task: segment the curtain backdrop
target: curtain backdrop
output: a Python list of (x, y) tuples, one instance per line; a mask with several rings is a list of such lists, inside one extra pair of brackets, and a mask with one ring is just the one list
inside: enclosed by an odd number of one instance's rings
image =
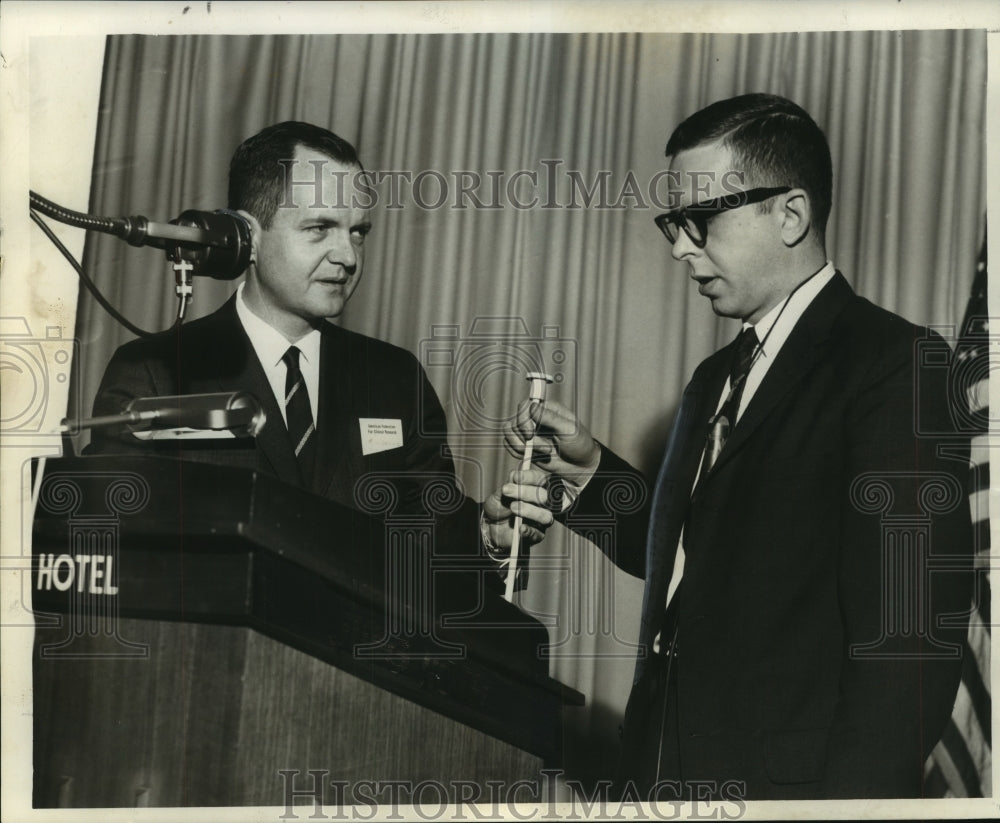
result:
[[(575, 408), (597, 437), (653, 476), (682, 388), (698, 362), (731, 338), (737, 326), (714, 316), (654, 226), (649, 184), (664, 167), (663, 148), (674, 124), (714, 100), (754, 90), (788, 95), (810, 112), (828, 135), (834, 159), (835, 189), (828, 243), (830, 257), (860, 293), (915, 322), (950, 328), (962, 318), (984, 229), (984, 132), (987, 39), (981, 30), (730, 35), (589, 34), (112, 37), (108, 40), (90, 211), (108, 215), (140, 214), (163, 221), (187, 209), (224, 207), (228, 161), (238, 142), (274, 121), (300, 119), (327, 126), (356, 145), (368, 170), (412, 174), (394, 199), (385, 179), (379, 191), (364, 278), (342, 318), (344, 325), (420, 353), (449, 415), (452, 440), (469, 493), (481, 500), (513, 464), (493, 437), (482, 438), (528, 389), (515, 364), (482, 356), (482, 341), (535, 344), (547, 356), (562, 357), (563, 382), (550, 395)], [(613, 568), (597, 550), (556, 528), (534, 554), (535, 571), (520, 604), (550, 623), (553, 675), (587, 694), (588, 707), (570, 714), (566, 729), (566, 763), (581, 776), (607, 776), (616, 755), (616, 730), (630, 684), (642, 585)], [(175, 314), (171, 274), (162, 253), (92, 236), (85, 255), (88, 271), (131, 320), (148, 329), (166, 328)], [(80, 298), (77, 329), (83, 345), (82, 398), (87, 411), (112, 349), (129, 338), (86, 294)], [(221, 304), (236, 284), (197, 280), (192, 318)], [(480, 175), (479, 206), (459, 194), (461, 171)], [(428, 351), (454, 350), (454, 369), (430, 368)]]

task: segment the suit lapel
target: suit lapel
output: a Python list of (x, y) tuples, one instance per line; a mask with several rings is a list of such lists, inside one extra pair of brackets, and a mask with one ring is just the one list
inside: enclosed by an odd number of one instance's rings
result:
[(726, 378), (727, 357), (720, 351), (692, 379), (685, 392), (665, 452), (654, 490), (647, 540), (647, 561), (648, 577), (643, 612), (645, 616), (641, 641), (650, 643), (659, 627), (659, 619), (666, 596), (682, 525), (686, 520), (691, 491), (704, 447), (708, 421)]
[(234, 295), (218, 312), (218, 332), (213, 335), (213, 346), (210, 351), (204, 353), (211, 366), (206, 373), (217, 375), (218, 391), (248, 391), (260, 402), (266, 416), (265, 425), (256, 438), (256, 448), (266, 468), (284, 482), (301, 484), (301, 475), (279, 406), (251, 343), (237, 315)]
[(795, 387), (823, 353), (836, 318), (854, 295), (843, 276), (838, 272), (807, 308), (793, 329), (735, 427), (708, 475), (709, 479), (723, 466), (732, 459), (781, 400)]

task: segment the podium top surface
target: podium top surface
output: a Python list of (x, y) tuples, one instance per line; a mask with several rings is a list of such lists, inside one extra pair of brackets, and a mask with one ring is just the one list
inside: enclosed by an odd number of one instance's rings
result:
[[(36, 610), (70, 612), (77, 584), (62, 588), (78, 546), (112, 560), (91, 562), (86, 591), (93, 589), (97, 569), (121, 616), (246, 625), (329, 662), (374, 680), (385, 680), (403, 669), (480, 666), (558, 704), (582, 704), (582, 695), (548, 677), (547, 632), (539, 622), (492, 591), (493, 565), (478, 554), (478, 535), (442, 516), (396, 516), (391, 510), (379, 516), (347, 508), (265, 475), (233, 467), (141, 456), (61, 458), (47, 462), (33, 528), (36, 581), (34, 596)], [(78, 585), (89, 571), (78, 568)]]

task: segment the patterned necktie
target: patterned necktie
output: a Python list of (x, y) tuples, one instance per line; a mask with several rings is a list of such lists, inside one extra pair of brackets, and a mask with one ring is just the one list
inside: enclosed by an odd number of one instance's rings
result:
[(758, 344), (758, 339), (754, 327), (747, 327), (739, 335), (733, 359), (730, 368), (730, 391), (719, 411), (711, 421), (709, 433), (704, 452), (701, 470), (701, 478), (705, 476), (714, 464), (736, 422), (737, 415), (747, 376), (750, 370)]
[(286, 366), (285, 403), (287, 427), (302, 474), (305, 485), (311, 485), (315, 456), (316, 436), (309, 395), (299, 364), (300, 350), (292, 345), (281, 358)]

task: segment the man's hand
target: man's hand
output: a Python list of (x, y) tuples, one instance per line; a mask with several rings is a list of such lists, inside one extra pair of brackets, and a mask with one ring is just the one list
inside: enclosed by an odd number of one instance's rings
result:
[(495, 549), (509, 549), (512, 541), (514, 516), (522, 516), (521, 540), (529, 545), (542, 541), (545, 531), (554, 521), (553, 513), (563, 509), (563, 494), (558, 480), (565, 481), (573, 498), (593, 475), (600, 461), (600, 448), (589, 432), (569, 410), (553, 400), (543, 405), (527, 399), (521, 403), (513, 421), (504, 430), (505, 443), (509, 451), (519, 459), (523, 457), (526, 440), (534, 435), (532, 450), (532, 467), (526, 470), (516, 469), (511, 472), (507, 482), (487, 499), (484, 504), (483, 525), (488, 547)]
[(483, 525), (486, 532), (488, 548), (505, 550), (503, 556), (511, 548), (514, 516), (520, 515), (523, 519), (521, 527), (521, 543), (531, 545), (543, 540), (545, 530), (554, 522), (554, 516), (547, 505), (549, 500), (548, 485), (551, 475), (537, 468), (525, 470), (512, 470), (508, 482), (492, 493), (484, 503), (483, 516)]
[(544, 405), (532, 400), (525, 400), (519, 406), (514, 420), (505, 427), (504, 434), (506, 447), (516, 457), (520, 458), (524, 455), (525, 441), (534, 434), (532, 463), (577, 488), (582, 487), (595, 472), (600, 461), (600, 448), (590, 433), (570, 411), (556, 401), (548, 401)]

